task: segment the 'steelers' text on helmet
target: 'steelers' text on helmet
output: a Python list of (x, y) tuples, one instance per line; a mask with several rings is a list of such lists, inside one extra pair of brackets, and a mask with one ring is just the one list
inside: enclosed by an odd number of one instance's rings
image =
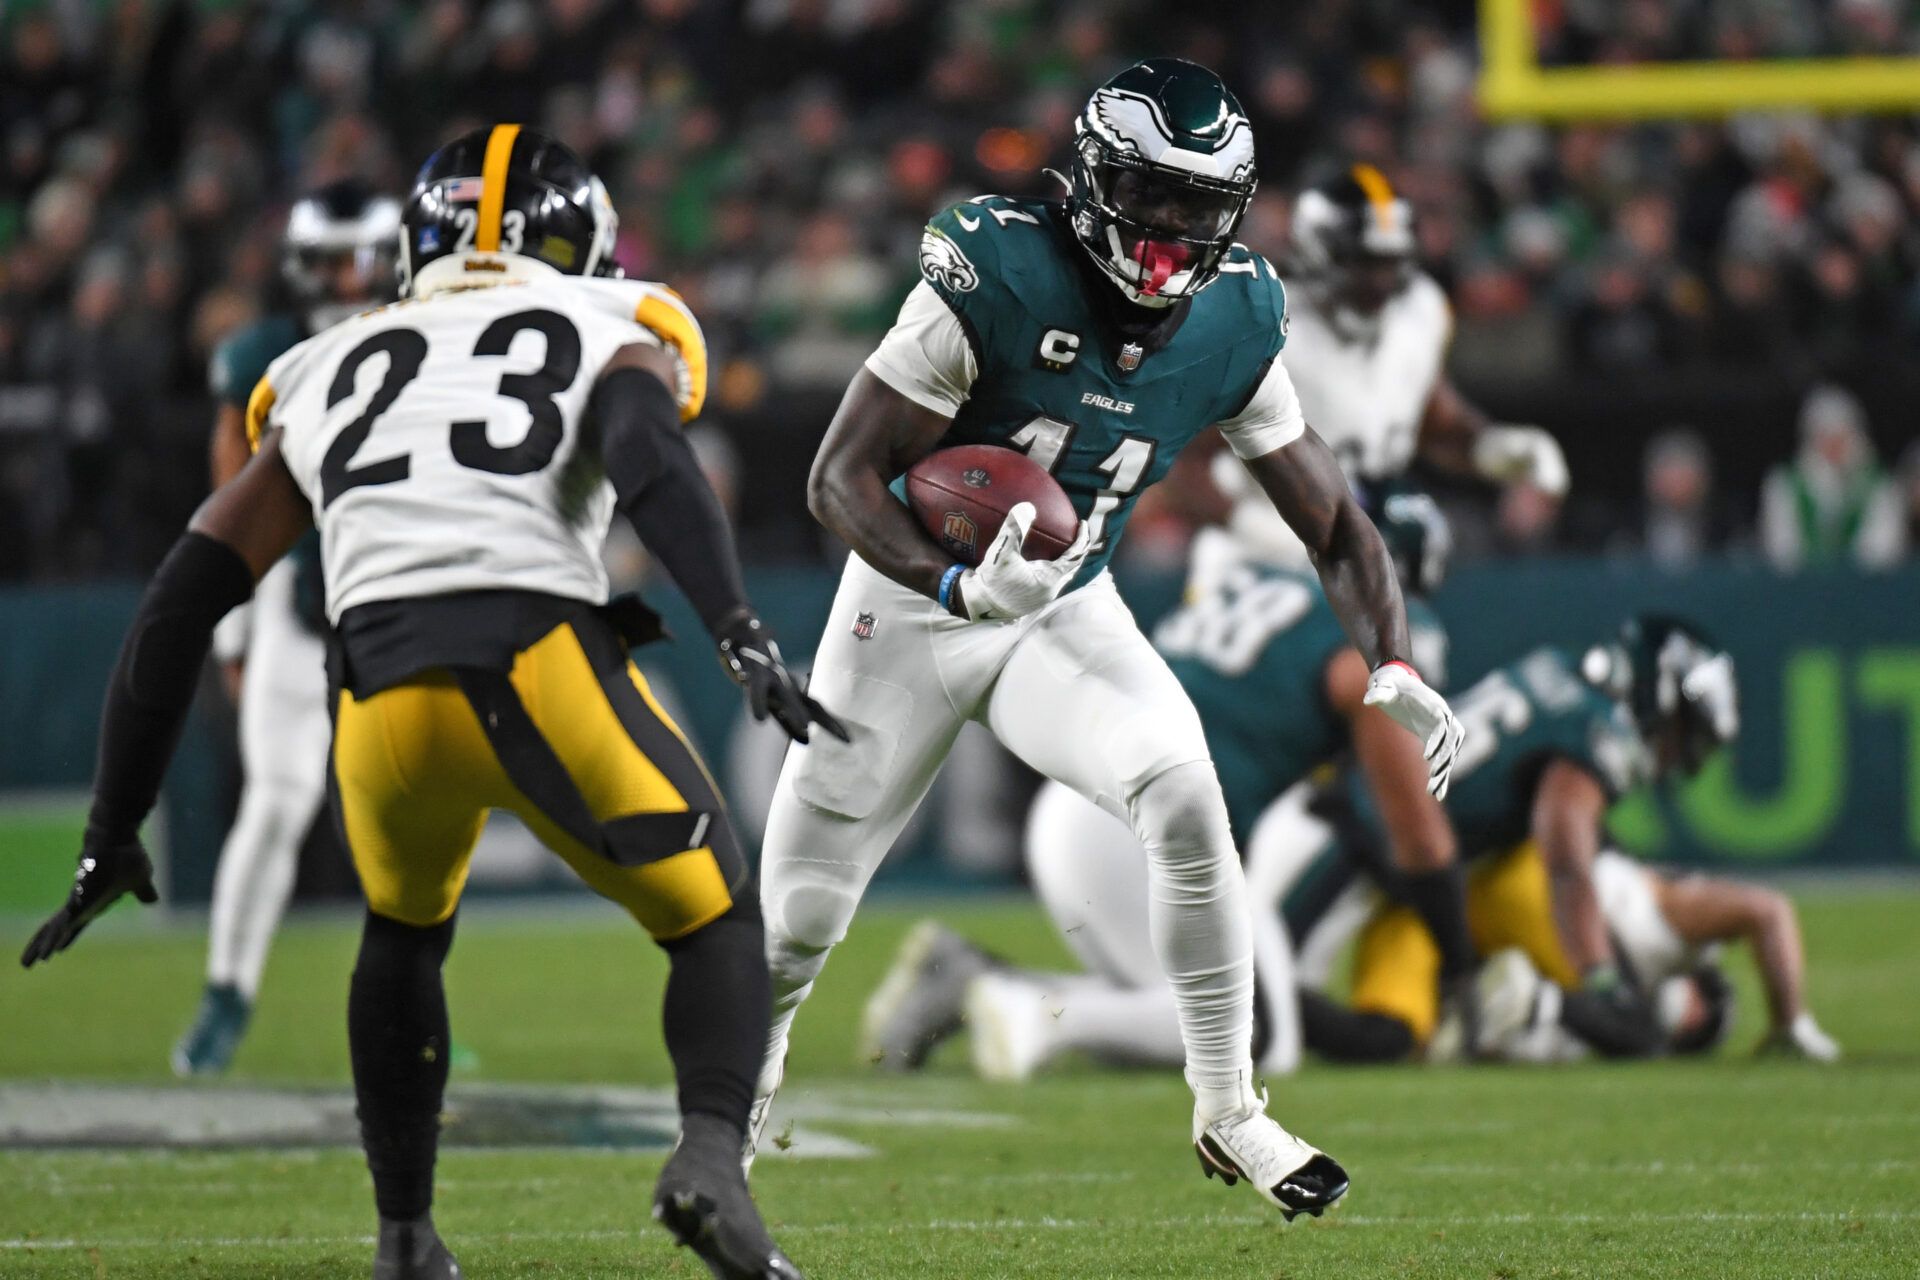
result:
[(437, 150), (420, 169), (405, 205), (400, 256), (401, 290), (410, 294), (419, 271), (432, 261), (458, 254), (500, 255), (531, 260), (566, 275), (619, 276), (612, 254), (618, 222), (604, 186), (572, 151), (545, 133), (515, 124), (498, 124), (465, 134)]
[(1096, 90), (1076, 124), (1070, 202), (1073, 230), (1100, 268), (1130, 300), (1145, 306), (1165, 306), (1196, 294), (1217, 278), (1256, 187), (1252, 128), (1235, 97), (1212, 71), (1180, 59), (1162, 58), (1135, 64)]

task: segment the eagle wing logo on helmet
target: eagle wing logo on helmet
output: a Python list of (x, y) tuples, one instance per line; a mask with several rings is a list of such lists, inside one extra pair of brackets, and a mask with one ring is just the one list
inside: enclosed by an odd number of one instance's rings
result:
[(922, 238), (920, 249), (920, 264), (923, 275), (930, 281), (953, 293), (965, 293), (973, 290), (980, 284), (977, 270), (957, 244), (937, 228), (929, 227)]
[[(1136, 154), (1154, 164), (1168, 164), (1167, 153), (1175, 148), (1173, 132), (1162, 116), (1160, 104), (1150, 97), (1126, 90), (1102, 88), (1094, 94), (1088, 121), (1104, 140), (1120, 151)], [(1254, 147), (1250, 122), (1223, 102), (1218, 117), (1194, 134), (1209, 139), (1216, 172), (1210, 176), (1245, 182), (1253, 173)], [(1201, 172), (1192, 165), (1176, 163), (1174, 167)], [(1198, 155), (1179, 148), (1187, 156)]]

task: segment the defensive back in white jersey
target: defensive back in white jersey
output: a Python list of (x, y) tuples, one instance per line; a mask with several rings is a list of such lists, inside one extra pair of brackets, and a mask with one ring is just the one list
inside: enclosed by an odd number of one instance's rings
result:
[(613, 353), (630, 343), (660, 345), (676, 356), (677, 399), (684, 421), (698, 413), (705, 390), (705, 352), (698, 325), (676, 294), (658, 283), (565, 276), (534, 262), (515, 262), (504, 274), (484, 275), (451, 257), (429, 264), (415, 281), (415, 297), (349, 319), (289, 350), (271, 365), (248, 406), (249, 433), (256, 445), (268, 429), (281, 428), (283, 460), (311, 502), (322, 539), (329, 620), (362, 603), (484, 589), (524, 589), (604, 604), (610, 589), (600, 555), (615, 501), (586, 418), (593, 387)]
[(1397, 476), (1409, 466), (1416, 450), (1420, 425), (1439, 378), (1452, 329), (1451, 312), (1443, 291), (1429, 276), (1416, 272), (1408, 285), (1391, 299), (1364, 333), (1343, 333), (1339, 317), (1325, 314), (1309, 288), (1287, 281), (1291, 331), (1284, 357), (1307, 422), (1328, 444), (1350, 478), (1377, 481)]

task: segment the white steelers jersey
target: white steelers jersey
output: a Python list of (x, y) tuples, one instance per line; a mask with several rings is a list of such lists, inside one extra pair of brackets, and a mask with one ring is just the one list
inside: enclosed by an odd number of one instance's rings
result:
[(1451, 332), (1451, 312), (1443, 291), (1428, 275), (1416, 272), (1410, 284), (1386, 304), (1371, 342), (1343, 338), (1316, 305), (1309, 288), (1288, 283), (1290, 327), (1284, 358), (1308, 424), (1326, 441), (1351, 479), (1381, 480), (1405, 471), (1415, 452), (1420, 424), (1440, 375)]
[(616, 499), (583, 418), (599, 374), (618, 348), (639, 342), (662, 346), (676, 356), (681, 417), (697, 415), (705, 393), (706, 357), (698, 325), (675, 293), (660, 284), (567, 276), (525, 259), (476, 255), (430, 262), (416, 280), (415, 297), (355, 316), (291, 349), (271, 364), (248, 405), (248, 431), (256, 444), (267, 429), (280, 428), (284, 462), (310, 501), (320, 533), (330, 621), (358, 604), (474, 590), (523, 589), (603, 604), (610, 588), (600, 555)]
[(1605, 849), (1596, 857), (1591, 875), (1607, 927), (1639, 981), (1650, 990), (1667, 979), (1687, 973), (1716, 954), (1713, 946), (1697, 947), (1683, 940), (1661, 912), (1655, 890), (1654, 872), (1626, 854)]

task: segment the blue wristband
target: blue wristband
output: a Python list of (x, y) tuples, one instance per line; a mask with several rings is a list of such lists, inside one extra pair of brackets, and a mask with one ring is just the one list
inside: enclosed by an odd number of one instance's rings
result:
[(966, 566), (956, 563), (946, 570), (939, 584), (936, 600), (943, 609), (951, 611), (950, 599), (953, 585), (965, 571)]

